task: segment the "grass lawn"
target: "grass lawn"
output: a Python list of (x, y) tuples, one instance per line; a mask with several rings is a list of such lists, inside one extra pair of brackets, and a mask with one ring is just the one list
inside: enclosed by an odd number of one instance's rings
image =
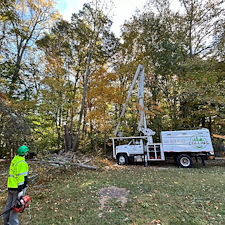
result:
[[(113, 165), (105, 167), (98, 171), (94, 171), (82, 169), (78, 169), (74, 167), (47, 170), (39, 167), (40, 178), (37, 183), (31, 184), (27, 193), (33, 198), (29, 208), (20, 217), (21, 225), (25, 224), (34, 225), (95, 225), (121, 225), (125, 224), (134, 225), (158, 224), (169, 225), (184, 225), (225, 224), (225, 160), (211, 160), (206, 162), (206, 166), (204, 169), (199, 162), (195, 168), (189, 169), (180, 169), (171, 164), (157, 164), (146, 167), (142, 165), (122, 166)], [(104, 194), (104, 204), (102, 204), (100, 195), (102, 188), (106, 188)], [(1, 205), (6, 197), (6, 193), (1, 193)]]

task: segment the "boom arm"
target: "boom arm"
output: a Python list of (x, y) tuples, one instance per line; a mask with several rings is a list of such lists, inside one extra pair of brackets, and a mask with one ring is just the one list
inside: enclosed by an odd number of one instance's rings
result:
[(147, 136), (151, 136), (155, 134), (151, 129), (147, 128), (146, 116), (145, 115), (144, 98), (144, 83), (145, 79), (144, 72), (144, 66), (143, 68), (140, 72), (139, 79), (139, 87), (138, 91), (139, 103), (139, 108), (140, 120), (138, 126), (138, 130), (143, 133), (143, 134)]
[[(137, 69), (133, 80), (129, 90), (128, 95), (125, 102), (123, 106), (123, 108), (121, 112), (119, 120), (120, 119), (121, 119), (124, 116), (128, 102), (131, 96), (132, 92), (133, 89), (135, 84), (140, 72), (143, 68), (142, 64), (141, 66), (140, 64)], [(120, 124), (120, 120), (119, 121), (114, 132), (114, 135), (117, 135)]]
[[(140, 65), (139, 65), (137, 69), (133, 80), (129, 90), (128, 95), (124, 104), (120, 115), (120, 119), (123, 117), (125, 113), (128, 102), (131, 96), (131, 94), (137, 79), (139, 79), (138, 86), (139, 107), (139, 109), (140, 119), (138, 125), (138, 130), (148, 137), (148, 142), (152, 143), (152, 135), (154, 135), (156, 133), (147, 127), (146, 119), (145, 115), (144, 100), (144, 79), (145, 81), (144, 72), (144, 66)], [(114, 135), (117, 135), (119, 128), (120, 124), (120, 120), (119, 121), (114, 132)]]

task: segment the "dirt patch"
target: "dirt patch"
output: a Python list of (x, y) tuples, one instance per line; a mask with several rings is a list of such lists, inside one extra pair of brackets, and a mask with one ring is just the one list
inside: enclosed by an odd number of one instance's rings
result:
[(100, 195), (99, 200), (102, 210), (105, 206), (106, 202), (110, 199), (117, 199), (117, 201), (121, 202), (122, 206), (124, 207), (124, 206), (127, 202), (127, 197), (130, 191), (124, 188), (120, 188), (113, 186), (109, 187), (108, 187), (100, 189), (99, 194)]

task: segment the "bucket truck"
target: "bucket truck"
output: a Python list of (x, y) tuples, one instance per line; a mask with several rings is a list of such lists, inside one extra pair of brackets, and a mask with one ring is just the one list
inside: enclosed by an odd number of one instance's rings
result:
[[(145, 78), (144, 73), (144, 66), (139, 65), (137, 69), (121, 112), (119, 121), (114, 132), (114, 137), (112, 137), (113, 155), (119, 165), (126, 165), (133, 162), (144, 162), (146, 167), (150, 161), (164, 161), (172, 156), (179, 167), (188, 168), (193, 167), (193, 157), (201, 157), (203, 165), (205, 165), (204, 158), (208, 156), (213, 156), (214, 152), (209, 131), (208, 129), (191, 130), (169, 131), (162, 131), (160, 134), (160, 143), (153, 143), (153, 137), (156, 133), (147, 127), (144, 103), (144, 82)], [(124, 137), (119, 130), (120, 125), (120, 121), (123, 117), (134, 87), (137, 80), (138, 80), (139, 113), (140, 117), (138, 124), (138, 130), (142, 136)], [(119, 145), (117, 143), (123, 141), (127, 141), (127, 144)]]

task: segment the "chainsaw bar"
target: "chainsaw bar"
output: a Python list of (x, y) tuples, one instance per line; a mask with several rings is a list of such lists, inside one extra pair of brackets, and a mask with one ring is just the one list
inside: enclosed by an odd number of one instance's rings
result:
[(1, 214), (0, 213), (0, 217), (1, 217), (6, 213), (12, 210), (12, 208), (9, 208), (9, 209), (5, 211)]

